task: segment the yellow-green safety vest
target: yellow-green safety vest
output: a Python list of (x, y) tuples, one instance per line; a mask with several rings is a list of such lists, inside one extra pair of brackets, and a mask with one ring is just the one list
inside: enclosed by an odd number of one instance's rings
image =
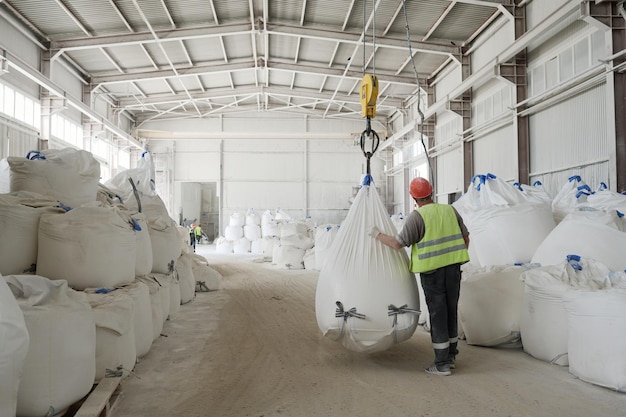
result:
[(451, 206), (443, 204), (431, 203), (417, 209), (423, 219), (425, 227), (425, 234), (420, 242), (413, 244), (410, 268), (412, 272), (429, 272), (442, 267), (458, 263), (462, 264), (469, 261), (469, 255), (455, 212)]

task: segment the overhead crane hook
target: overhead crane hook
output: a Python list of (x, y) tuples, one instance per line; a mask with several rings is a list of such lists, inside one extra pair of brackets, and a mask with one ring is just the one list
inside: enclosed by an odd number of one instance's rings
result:
[[(361, 91), (360, 99), (362, 108), (362, 116), (366, 118), (366, 129), (361, 133), (360, 140), (361, 149), (366, 159), (366, 176), (362, 185), (369, 185), (372, 180), (370, 162), (371, 158), (378, 148), (380, 140), (378, 135), (375, 131), (371, 129), (371, 119), (376, 115), (376, 102), (378, 94), (378, 80), (376, 76), (367, 74), (363, 78), (360, 91)], [(371, 149), (365, 150), (365, 140), (371, 137)]]

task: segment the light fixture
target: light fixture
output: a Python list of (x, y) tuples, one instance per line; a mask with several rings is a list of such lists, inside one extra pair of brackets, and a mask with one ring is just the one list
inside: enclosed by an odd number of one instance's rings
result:
[(5, 58), (0, 57), (0, 75), (5, 75), (3, 74), (9, 73), (9, 63), (7, 59)]

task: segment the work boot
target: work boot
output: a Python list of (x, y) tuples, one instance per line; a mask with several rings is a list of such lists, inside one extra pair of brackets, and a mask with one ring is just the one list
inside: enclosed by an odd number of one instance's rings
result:
[(447, 376), (451, 375), (451, 373), (449, 365), (437, 365), (433, 363), (432, 365), (425, 369), (425, 372), (430, 374), (442, 376)]

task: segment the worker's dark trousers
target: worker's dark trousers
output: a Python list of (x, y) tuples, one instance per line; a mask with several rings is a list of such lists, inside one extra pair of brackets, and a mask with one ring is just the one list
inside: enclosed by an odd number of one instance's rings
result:
[(459, 263), (440, 268), (431, 273), (425, 274), (420, 274), (421, 283), (423, 288), (426, 302), (429, 310), (431, 339), (435, 353), (435, 365), (442, 365), (450, 363), (458, 353), (457, 347), (458, 337), (457, 310), (460, 290), (461, 272)]

